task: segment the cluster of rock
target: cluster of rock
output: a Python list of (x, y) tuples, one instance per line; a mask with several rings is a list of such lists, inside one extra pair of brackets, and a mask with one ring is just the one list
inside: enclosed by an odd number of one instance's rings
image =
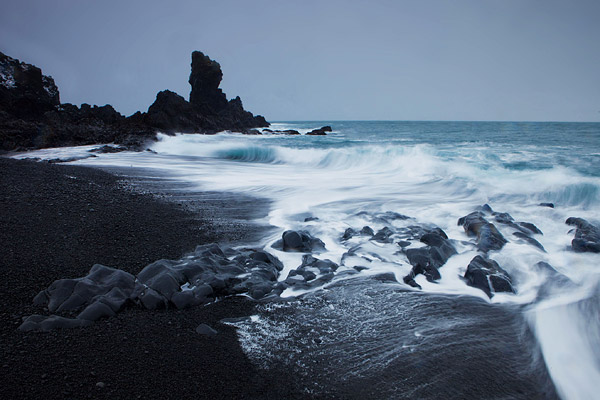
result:
[(496, 222), (512, 228), (514, 236), (544, 252), (544, 248), (532, 235), (537, 234), (542, 235), (542, 233), (534, 224), (526, 222), (515, 222), (513, 217), (506, 213), (495, 212), (489, 205), (485, 204), (472, 213), (459, 219), (457, 224), (463, 227), (467, 235), (476, 237), (476, 247), (482, 254), (473, 258), (467, 268), (464, 277), (468, 285), (481, 289), (490, 297), (499, 292), (506, 292), (515, 293), (511, 277), (506, 271), (499, 266), (497, 262), (488, 257), (488, 253), (493, 250), (500, 250), (508, 242), (493, 223), (489, 222), (486, 218), (493, 218)]
[[(474, 237), (474, 246), (480, 253), (472, 259), (467, 268), (463, 278), (468, 285), (482, 290), (490, 297), (499, 292), (515, 292), (511, 278), (507, 272), (499, 266), (497, 262), (488, 257), (488, 252), (500, 250), (508, 241), (489, 219), (514, 229), (513, 235), (521, 242), (534, 246), (540, 250), (545, 251), (542, 245), (531, 236), (543, 234), (535, 225), (527, 222), (516, 222), (509, 214), (495, 212), (486, 204), (458, 220), (458, 225), (462, 226), (468, 236)], [(394, 229), (391, 224), (374, 233), (372, 227), (366, 226), (359, 230), (351, 228), (347, 228), (340, 240), (346, 241), (356, 236), (367, 236), (370, 240), (382, 243), (397, 243), (403, 253), (412, 267), (410, 272), (402, 279), (405, 284), (420, 289), (421, 287), (414, 279), (421, 274), (431, 283), (441, 279), (440, 268), (457, 252), (454, 241), (448, 238), (447, 234), (440, 228), (414, 225)], [(375, 216), (374, 221), (386, 224), (393, 220), (404, 220), (410, 218), (398, 213), (388, 212)], [(353, 246), (342, 258), (342, 262), (356, 253), (357, 248)], [(413, 246), (416, 241), (420, 246)]]
[[(339, 271), (340, 265), (328, 259), (319, 259), (313, 255), (326, 250), (324, 242), (304, 230), (288, 230), (271, 246), (279, 251), (304, 253), (300, 267), (291, 270), (285, 280), (279, 280), (283, 265), (280, 260), (266, 251), (250, 249), (222, 249), (216, 244), (198, 246), (194, 252), (179, 260), (159, 260), (147, 266), (136, 276), (120, 270), (100, 265), (93, 266), (88, 275), (82, 278), (58, 280), (37, 295), (33, 302), (37, 305), (46, 306), (51, 316), (33, 315), (25, 319), (19, 329), (27, 331), (85, 326), (99, 319), (113, 316), (129, 304), (151, 310), (173, 307), (178, 309), (205, 304), (223, 296), (246, 295), (256, 300), (276, 300), (286, 289), (307, 290), (321, 287), (341, 275), (352, 275), (369, 268), (359, 265)], [(500, 250), (508, 241), (490, 220), (514, 229), (516, 240), (544, 251), (543, 246), (531, 236), (543, 234), (533, 223), (517, 222), (508, 214), (495, 212), (487, 204), (458, 220), (468, 236), (475, 237), (473, 245), (479, 252), (469, 263), (463, 278), (467, 285), (480, 289), (490, 297), (499, 292), (515, 293), (512, 277), (496, 262), (488, 256), (490, 252)], [(368, 225), (360, 229), (347, 228), (340, 239), (343, 244), (358, 236), (382, 244), (396, 243), (412, 267), (409, 274), (402, 278), (405, 284), (420, 289), (415, 277), (422, 274), (430, 283), (441, 279), (440, 268), (457, 252), (454, 241), (439, 227), (411, 225), (398, 228), (385, 226), (376, 232)], [(566, 223), (577, 227), (572, 244), (573, 251), (600, 252), (600, 229), (582, 218), (569, 218)], [(402, 214), (388, 212), (371, 216), (373, 221), (388, 224), (392, 221), (410, 219)], [(547, 263), (541, 262), (534, 267), (558, 279), (566, 279)], [(352, 246), (341, 258), (341, 266), (347, 266), (347, 259), (357, 256), (361, 244)], [(397, 281), (393, 273), (376, 278), (383, 281)], [(379, 258), (377, 254), (370, 253), (369, 257), (362, 255), (361, 259), (371, 263), (370, 257)], [(319, 219), (311, 216), (308, 222)]]
[[(37, 330), (48, 330), (87, 325), (99, 319), (113, 316), (127, 305), (137, 305), (150, 310), (172, 307), (179, 309), (208, 303), (222, 296), (245, 294), (255, 299), (262, 299), (276, 289), (279, 295), (285, 287), (276, 288), (279, 272), (283, 269), (283, 265), (277, 258), (266, 252), (249, 249), (237, 251), (229, 249), (225, 252), (216, 244), (198, 246), (195, 252), (180, 260), (160, 260), (147, 266), (136, 276), (121, 270), (100, 265), (94, 265), (87, 276), (74, 279), (63, 279), (56, 281), (36, 296), (33, 303), (47, 308), (51, 316), (33, 315), (25, 319), (19, 329), (24, 331)], [(59, 314), (75, 317), (70, 318)]]
[(252, 128), (268, 127), (269, 123), (261, 116), (255, 116), (245, 110), (239, 97), (229, 100), (219, 87), (222, 77), (221, 65), (196, 50), (192, 55), (192, 68), (189, 81), (192, 89), (189, 102), (177, 94), (167, 90), (158, 93), (156, 99), (146, 113), (138, 112), (126, 118), (109, 105), (100, 107), (83, 104), (79, 107), (68, 103), (61, 104), (59, 91), (52, 77), (43, 75), (40, 69), (0, 53), (0, 150), (6, 151), (20, 149), (104, 143), (117, 143), (132, 147), (141, 147), (146, 141), (154, 139), (157, 131), (169, 134), (177, 132), (190, 133), (214, 133), (225, 130), (244, 132)]

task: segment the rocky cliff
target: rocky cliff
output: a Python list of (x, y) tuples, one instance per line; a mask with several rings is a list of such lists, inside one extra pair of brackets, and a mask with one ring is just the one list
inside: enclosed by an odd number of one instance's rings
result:
[(245, 110), (239, 97), (229, 100), (219, 87), (223, 76), (220, 64), (198, 51), (192, 53), (192, 68), (189, 80), (191, 86), (190, 101), (169, 90), (159, 92), (154, 102), (145, 113), (138, 112), (126, 118), (109, 105), (100, 107), (83, 104), (79, 107), (68, 103), (60, 103), (59, 90), (51, 77), (43, 75), (40, 69), (0, 53), (0, 150), (8, 151), (20, 149), (104, 143), (114, 142), (132, 147), (140, 147), (146, 142), (155, 138), (157, 132), (172, 134), (177, 132), (210, 134), (225, 130), (244, 132), (251, 128), (270, 126), (263, 116), (256, 116)]

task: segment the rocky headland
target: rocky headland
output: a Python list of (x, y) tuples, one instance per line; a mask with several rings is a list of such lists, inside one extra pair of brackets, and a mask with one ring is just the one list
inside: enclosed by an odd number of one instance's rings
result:
[(110, 105), (98, 106), (83, 104), (79, 107), (69, 103), (61, 103), (59, 90), (52, 77), (44, 75), (41, 69), (8, 56), (0, 52), (0, 150), (4, 151), (105, 143), (115, 143), (131, 148), (142, 148), (145, 143), (155, 138), (157, 132), (172, 134), (177, 132), (211, 134), (226, 130), (247, 133), (260, 133), (252, 129), (271, 125), (261, 115), (256, 116), (245, 110), (239, 97), (229, 100), (219, 87), (223, 76), (220, 64), (197, 50), (192, 55), (191, 72), (189, 80), (191, 87), (189, 101), (169, 90), (160, 91), (146, 112), (137, 112), (128, 117), (123, 116)]

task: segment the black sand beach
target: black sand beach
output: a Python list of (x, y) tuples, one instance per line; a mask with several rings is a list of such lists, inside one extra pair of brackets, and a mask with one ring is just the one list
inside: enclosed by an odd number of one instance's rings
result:
[[(136, 192), (121, 178), (96, 169), (0, 158), (0, 270), (2, 369), (0, 375), (3, 398), (291, 398), (303, 397), (283, 371), (262, 372), (251, 365), (239, 346), (234, 329), (218, 322), (221, 318), (246, 316), (252, 313), (253, 303), (243, 298), (228, 298), (210, 305), (183, 310), (148, 311), (130, 307), (113, 318), (100, 321), (88, 327), (48, 332), (23, 333), (17, 330), (22, 317), (45, 311), (32, 305), (33, 296), (57, 279), (84, 276), (95, 263), (117, 267), (135, 274), (151, 261), (163, 258), (178, 258), (199, 244), (215, 242), (251, 242), (259, 227), (242, 221), (244, 214), (256, 213), (259, 208), (243, 200), (228, 199), (223, 205), (215, 194), (204, 202), (166, 201), (150, 194)], [(217, 336), (209, 337), (197, 334), (194, 329), (203, 322), (218, 330)]]

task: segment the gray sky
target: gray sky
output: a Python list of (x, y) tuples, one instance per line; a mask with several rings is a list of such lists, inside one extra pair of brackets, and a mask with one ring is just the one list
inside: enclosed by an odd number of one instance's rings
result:
[(239, 94), (248, 110), (272, 120), (334, 120), (357, 119), (429, 120), (473, 120), (600, 121), (600, 0), (569, 0), (560, 1), (494, 0), (337, 1), (333, 0), (174, 1), (2, 0), (0, 16), (0, 51), (37, 66), (57, 80), (63, 102), (102, 104), (110, 103), (123, 114), (146, 110), (160, 90), (169, 89), (189, 98), (190, 53), (198, 49), (220, 62), (224, 73), (223, 89), (230, 99)]

